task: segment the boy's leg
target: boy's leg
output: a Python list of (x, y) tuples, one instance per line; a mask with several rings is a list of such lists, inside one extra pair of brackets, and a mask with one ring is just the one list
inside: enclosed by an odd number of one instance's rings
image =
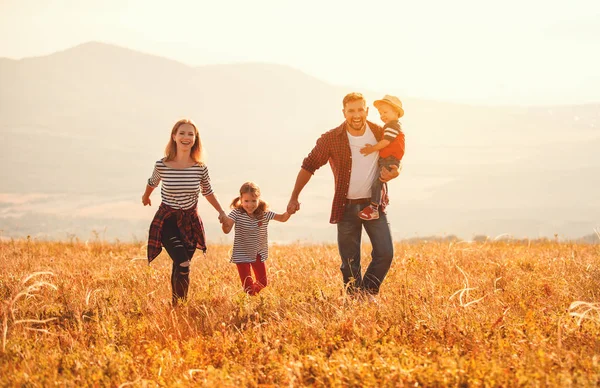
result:
[(251, 295), (255, 294), (254, 290), (255, 286), (254, 287), (254, 282), (251, 275), (251, 263), (236, 263), (236, 265), (244, 291)]
[(256, 262), (251, 263), (254, 274), (256, 281), (254, 284), (254, 290), (257, 295), (262, 289), (266, 287), (268, 283), (267, 279), (266, 268), (265, 263), (261, 261), (261, 256), (257, 254)]
[[(400, 164), (399, 159), (393, 156), (387, 156), (389, 157), (379, 159), (379, 166), (380, 170), (385, 167), (388, 171), (391, 171), (391, 165), (399, 166)], [(379, 180), (379, 176), (377, 176), (377, 186), (374, 183), (373, 188), (377, 188), (377, 190), (373, 192), (373, 197), (377, 199), (371, 203), (375, 204), (378, 208), (381, 202), (383, 183)]]
[(371, 207), (378, 208), (381, 202), (382, 188), (383, 182), (379, 179), (379, 175), (376, 175), (376, 178), (372, 186), (372, 188)]
[(177, 305), (179, 300), (186, 300), (189, 288), (189, 276), (191, 260), (196, 248), (186, 249), (183, 243), (176, 221), (174, 217), (167, 218), (163, 224), (162, 239), (162, 243), (171, 258), (173, 263), (172, 268), (171, 280), (172, 292), (172, 300), (173, 306)]
[(381, 201), (381, 195), (382, 187), (383, 183), (379, 179), (379, 174), (375, 175), (371, 188), (371, 201), (369, 205), (361, 210), (358, 215), (360, 219), (367, 220), (371, 220), (379, 218), (378, 208)]

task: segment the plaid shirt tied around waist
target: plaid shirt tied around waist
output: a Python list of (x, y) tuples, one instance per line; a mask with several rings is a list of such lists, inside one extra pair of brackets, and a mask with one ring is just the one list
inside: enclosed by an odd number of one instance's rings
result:
[[(329, 162), (334, 176), (335, 186), (335, 190), (330, 219), (330, 223), (335, 224), (341, 221), (347, 204), (347, 197), (351, 175), (352, 161), (351, 152), (348, 138), (346, 132), (346, 121), (339, 126), (323, 134), (317, 141), (315, 146), (304, 160), (302, 164), (302, 168), (314, 175), (315, 171), (324, 165)], [(378, 142), (383, 138), (383, 129), (379, 126), (367, 120), (368, 126), (375, 136)], [(385, 208), (389, 202), (387, 188), (387, 184), (383, 184), (382, 195), (381, 211), (385, 211)]]
[(150, 226), (147, 253), (149, 265), (162, 251), (162, 232), (164, 221), (169, 217), (174, 215), (177, 219), (177, 223), (184, 245), (188, 249), (194, 248), (201, 249), (204, 253), (206, 250), (206, 242), (203, 224), (197, 212), (197, 207), (184, 210), (179, 209), (175, 209), (163, 203), (162, 203), (156, 213)]

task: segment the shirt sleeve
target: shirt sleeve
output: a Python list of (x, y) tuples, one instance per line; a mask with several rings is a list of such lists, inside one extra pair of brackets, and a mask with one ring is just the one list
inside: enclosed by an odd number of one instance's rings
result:
[(229, 214), (228, 217), (232, 219), (235, 222), (237, 222), (237, 218), (239, 214), (238, 210), (237, 209), (233, 209)]
[(304, 160), (303, 159), (302, 168), (306, 170), (312, 174), (318, 169), (327, 163), (329, 159), (330, 153), (330, 146), (331, 142), (328, 138), (329, 133), (325, 133), (318, 139), (315, 146)]
[(267, 211), (264, 215), (265, 221), (267, 221), (267, 222), (271, 220), (275, 217), (276, 213), (272, 211)]
[(147, 183), (148, 183), (149, 186), (154, 188), (158, 187), (159, 184), (161, 180), (160, 173), (158, 167), (159, 162), (157, 161), (155, 164), (153, 172)]
[(207, 196), (213, 194), (213, 191), (211, 185), (209, 173), (208, 169), (205, 164), (204, 166), (203, 164), (200, 174), (201, 191), (203, 196)]
[(390, 142), (395, 140), (397, 136), (401, 133), (401, 127), (399, 123), (393, 123), (391, 124), (386, 124), (384, 127), (384, 139), (389, 140)]

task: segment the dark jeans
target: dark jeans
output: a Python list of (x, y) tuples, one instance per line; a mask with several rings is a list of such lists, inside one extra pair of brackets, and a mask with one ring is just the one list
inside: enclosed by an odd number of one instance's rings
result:
[[(346, 208), (342, 221), (337, 224), (338, 234), (338, 246), (342, 262), (340, 269), (342, 273), (344, 284), (348, 292), (352, 293), (358, 290), (363, 290), (372, 294), (377, 294), (382, 283), (391, 265), (393, 257), (393, 245), (387, 216), (382, 212), (378, 219), (366, 221), (359, 218), (357, 213), (365, 206), (361, 204), (348, 204)], [(363, 277), (362, 275), (361, 258), (361, 236), (363, 226), (372, 244), (371, 261)]]
[[(383, 182), (379, 180), (380, 174), (376, 174), (372, 185), (371, 192), (371, 203), (374, 204), (380, 205), (381, 201), (382, 189)], [(397, 166), (400, 164), (399, 159), (393, 156), (388, 156), (390, 157), (381, 158), (380, 157), (378, 161), (379, 171), (381, 171), (381, 167), (386, 167), (391, 172), (390, 166), (394, 165)]]
[(172, 300), (173, 306), (176, 306), (179, 300), (186, 300), (189, 287), (189, 280), (190, 262), (195, 252), (196, 248), (187, 248), (184, 246), (175, 216), (171, 216), (164, 221), (162, 233), (162, 243), (171, 258), (173, 262), (171, 278), (172, 294)]

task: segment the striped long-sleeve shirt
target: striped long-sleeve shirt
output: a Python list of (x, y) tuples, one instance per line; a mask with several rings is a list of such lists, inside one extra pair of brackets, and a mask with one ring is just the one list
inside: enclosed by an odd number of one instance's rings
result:
[(176, 209), (188, 210), (197, 206), (198, 199), (200, 191), (204, 197), (213, 193), (210, 180), (208, 169), (204, 164), (201, 165), (197, 164), (193, 166), (181, 169), (168, 167), (162, 160), (158, 160), (155, 165), (152, 175), (148, 180), (148, 185), (152, 187), (157, 187), (162, 180), (161, 195), (162, 203)]

